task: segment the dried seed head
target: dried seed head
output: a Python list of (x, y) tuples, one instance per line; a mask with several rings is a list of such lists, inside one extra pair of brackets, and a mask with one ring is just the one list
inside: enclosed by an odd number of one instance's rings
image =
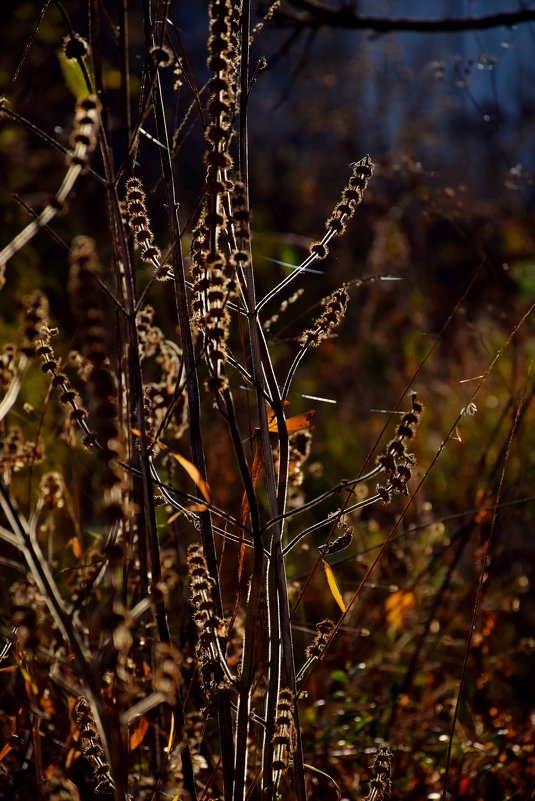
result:
[(316, 659), (321, 657), (324, 648), (335, 625), (333, 621), (329, 619), (326, 619), (316, 624), (316, 634), (314, 640), (306, 649), (305, 654), (308, 659), (314, 658)]
[(324, 305), (324, 311), (314, 323), (312, 328), (304, 332), (301, 338), (304, 347), (316, 347), (325, 339), (329, 336), (333, 329), (341, 323), (345, 313), (349, 299), (349, 295), (344, 285), (322, 301)]
[(333, 540), (318, 547), (318, 549), (323, 556), (337, 552), (342, 550), (352, 543), (353, 535), (353, 529), (345, 523), (341, 523), (340, 526), (344, 529), (342, 534), (337, 537)]
[(62, 42), (62, 51), (66, 58), (71, 59), (82, 59), (90, 55), (90, 48), (88, 43), (84, 38), (77, 34), (73, 34), (72, 36), (66, 36)]
[(326, 223), (326, 229), (334, 235), (340, 235), (345, 228), (345, 224), (353, 215), (357, 207), (362, 202), (363, 194), (373, 173), (374, 166), (368, 154), (361, 160), (350, 165), (352, 168), (352, 173), (347, 184), (342, 191), (342, 200), (338, 202)]
[(100, 788), (100, 792), (113, 792), (114, 784), (97, 729), (95, 725), (90, 706), (85, 697), (79, 696), (73, 708), (73, 717), (79, 729), (80, 735), (80, 747), (84, 756), (90, 764), (94, 776), (98, 783), (97, 788)]
[(40, 292), (35, 292), (29, 300), (24, 318), (23, 329), (23, 343), (20, 351), (28, 357), (35, 355), (36, 351), (36, 341), (41, 335), (41, 330), (46, 324), (48, 319), (49, 307), (48, 300), (44, 294)]
[(276, 709), (275, 718), (275, 728), (272, 740), (274, 747), (272, 768), (274, 776), (273, 777), (274, 784), (277, 786), (280, 781), (280, 776), (287, 772), (291, 756), (295, 750), (296, 746), (296, 731), (294, 723), (294, 694), (289, 688), (282, 688), (279, 692)]
[(391, 774), (393, 754), (387, 745), (379, 747), (372, 764), (372, 772), (374, 775), (369, 784), (370, 790), (364, 801), (385, 801), (390, 798), (391, 790)]
[(314, 256), (320, 260), (324, 259), (328, 254), (328, 247), (321, 242), (316, 242), (318, 243), (313, 243), (310, 247), (310, 254)]
[(43, 501), (51, 512), (64, 506), (64, 485), (62, 477), (60, 473), (55, 471), (51, 471), (44, 474), (41, 479), (40, 486), (40, 494)]
[(388, 444), (385, 452), (379, 457), (377, 461), (385, 471), (389, 487), (378, 486), (377, 490), (384, 503), (388, 502), (393, 492), (405, 495), (409, 494), (407, 483), (411, 477), (411, 468), (415, 461), (413, 454), (408, 453), (406, 449), (406, 441), (412, 439), (415, 435), (417, 426), (419, 422), (423, 406), (417, 397), (415, 392), (411, 396), (412, 410), (403, 415), (401, 424), (397, 426), (395, 438)]
[(310, 430), (304, 430), (291, 435), (289, 439), (290, 452), (289, 455), (288, 480), (290, 486), (295, 487), (301, 486), (304, 480), (303, 465), (310, 455), (312, 440), (312, 434)]
[(174, 58), (173, 51), (165, 45), (151, 47), (149, 51), (152, 58), (156, 66), (160, 68), (166, 68), (172, 66), (174, 62)]
[(391, 490), (387, 487), (381, 485), (377, 485), (377, 492), (384, 504), (388, 504), (391, 499)]
[(16, 371), (15, 356), (16, 358), (17, 350), (16, 345), (7, 342), (3, 347), (3, 351), (0, 355), (0, 388), (6, 390), (11, 384), (14, 378)]
[(418, 400), (417, 393), (413, 392), (411, 396), (412, 405), (412, 409), (415, 414), (420, 415), (424, 408), (423, 404)]
[(90, 153), (95, 149), (97, 142), (97, 137), (100, 121), (101, 103), (96, 95), (91, 95), (78, 101), (75, 108), (74, 123), (73, 130), (70, 141), (73, 151), (69, 156), (70, 163), (75, 166), (85, 167)]
[(129, 225), (133, 232), (136, 241), (141, 249), (141, 258), (145, 261), (152, 264), (159, 271), (161, 267), (160, 261), (161, 257), (160, 251), (154, 244), (154, 236), (152, 232), (146, 206), (146, 196), (141, 182), (139, 178), (135, 177), (127, 180), (126, 184), (126, 212)]

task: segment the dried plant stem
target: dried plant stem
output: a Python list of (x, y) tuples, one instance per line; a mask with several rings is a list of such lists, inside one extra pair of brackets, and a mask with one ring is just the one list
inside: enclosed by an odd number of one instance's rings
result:
[[(165, 116), (159, 76), (155, 77), (152, 93), (158, 138), (168, 147), (159, 150), (164, 181), (164, 189), (169, 210), (170, 237), (173, 244), (172, 255), (174, 275), (175, 299), (186, 373), (189, 377), (187, 386), (189, 423), (193, 464), (206, 479), (206, 469), (200, 419), (200, 400), (195, 358), (188, 311), (185, 272), (182, 251), (175, 190)], [(229, 693), (222, 689), (218, 694), (217, 702), (225, 794), (226, 799), (230, 798), (229, 778), (232, 774), (233, 754), (232, 723)], [(217, 615), (222, 617), (222, 604), (219, 586), (219, 579), (210, 511), (199, 513), (202, 542), (210, 577), (214, 584), (214, 597)], [(152, 23), (149, 4), (144, 2), (144, 14), (147, 45), (149, 49), (155, 45), (152, 39)], [(194, 799), (196, 795), (190, 757), (188, 751), (185, 772), (186, 783)]]
[[(119, 768), (121, 760), (121, 749), (119, 733), (109, 717), (105, 715), (100, 690), (94, 674), (90, 667), (88, 656), (85, 652), (49, 567), (35, 536), (25, 519), (16, 509), (4, 482), (0, 478), (0, 504), (34, 580), (44, 599), (55, 623), (62, 635), (68, 643), (84, 685), (84, 689), (88, 697), (96, 724), (99, 731), (108, 761), (112, 766), (117, 777), (121, 776), (122, 772)], [(125, 789), (120, 779), (115, 788), (115, 801), (125, 801)]]

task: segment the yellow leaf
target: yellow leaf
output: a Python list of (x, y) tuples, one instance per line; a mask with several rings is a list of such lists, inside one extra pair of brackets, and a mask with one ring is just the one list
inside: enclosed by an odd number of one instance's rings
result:
[[(207, 502), (211, 503), (211, 491), (209, 486), (201, 475), (199, 470), (189, 461), (180, 455), (170, 450), (164, 443), (147, 436), (147, 440), (152, 443), (157, 444), (160, 448), (164, 450), (182, 466), (196, 485)], [(137, 429), (132, 428), (131, 431), (135, 436), (140, 437), (142, 433)]]
[[(69, 58), (62, 52), (58, 52), (58, 57), (65, 84), (71, 93), (79, 100), (87, 96), (89, 91), (83, 71), (78, 60), (74, 58)], [(87, 59), (84, 57), (82, 61), (86, 68), (92, 85), (93, 82)], [(94, 93), (94, 86), (92, 90)]]
[(327, 579), (328, 584), (332, 594), (341, 611), (345, 613), (347, 608), (344, 602), (340, 591), (337, 584), (335, 577), (331, 568), (328, 563), (324, 560), (322, 560)]
[(168, 739), (167, 748), (168, 753), (171, 753), (174, 738), (175, 728), (175, 719), (173, 711), (171, 714), (171, 726), (169, 735)]
[(405, 592), (400, 590), (391, 594), (385, 601), (386, 618), (389, 626), (397, 631), (404, 628), (407, 613), (415, 606), (415, 597), (413, 591)]

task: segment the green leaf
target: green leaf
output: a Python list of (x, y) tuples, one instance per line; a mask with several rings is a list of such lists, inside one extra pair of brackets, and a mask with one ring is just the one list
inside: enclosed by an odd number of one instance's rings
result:
[[(69, 58), (62, 52), (58, 52), (58, 57), (65, 84), (69, 90), (77, 100), (86, 97), (90, 92), (87, 85), (83, 70), (78, 59)], [(88, 66), (86, 57), (82, 60), (90, 79), (91, 85), (91, 92), (94, 92), (94, 85), (91, 74), (91, 70)]]

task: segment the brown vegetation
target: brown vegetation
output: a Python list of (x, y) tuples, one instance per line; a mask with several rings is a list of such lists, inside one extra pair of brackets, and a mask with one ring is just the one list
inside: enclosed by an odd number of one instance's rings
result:
[[(292, 151), (281, 149), (268, 170), (255, 146), (254, 96), (267, 64), (249, 57), (265, 34), (276, 37), (277, 2), (255, 29), (247, 1), (211, 0), (205, 72), (168, 4), (144, 4), (141, 10), (90, 1), (89, 10), (54, 3), (32, 35), (38, 9), (28, 2), (9, 21), (16, 43), (30, 41), (17, 73), (24, 89), (2, 99), (0, 145), (9, 193), (2, 194), (0, 413), (1, 658), (0, 667), (0, 795), (7, 799), (205, 799), (484, 799), (529, 799), (535, 787), (532, 572), (534, 405), (532, 307), (533, 265), (532, 217), (525, 206), (477, 201), (463, 183), (437, 187), (418, 162), (357, 155), (336, 191), (315, 163), (284, 175)], [(278, 231), (262, 203), (253, 219), (250, 200), (257, 185), (303, 228), (307, 215), (325, 218), (303, 237)], [(294, 196), (302, 195), (304, 218), (294, 207)], [(310, 16), (321, 6), (301, 2)], [(280, 18), (308, 25), (302, 15)]]

